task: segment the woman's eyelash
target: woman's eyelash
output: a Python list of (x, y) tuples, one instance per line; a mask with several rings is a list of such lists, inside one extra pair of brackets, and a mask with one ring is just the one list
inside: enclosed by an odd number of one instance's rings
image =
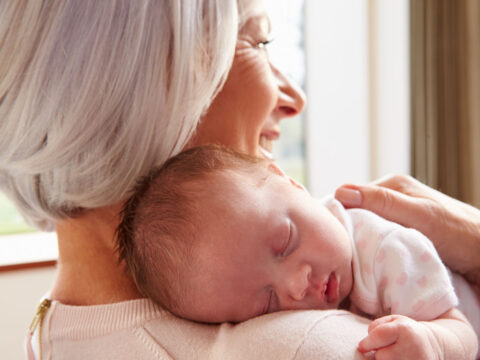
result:
[(257, 43), (256, 47), (260, 49), (264, 48), (273, 41), (273, 39), (270, 39)]

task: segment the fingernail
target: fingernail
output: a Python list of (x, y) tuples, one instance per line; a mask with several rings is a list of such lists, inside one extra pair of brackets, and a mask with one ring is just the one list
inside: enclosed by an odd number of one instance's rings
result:
[(335, 198), (341, 202), (344, 206), (351, 207), (356, 207), (361, 206), (362, 202), (362, 195), (360, 191), (358, 190), (344, 187), (337, 189), (337, 190), (335, 194)]

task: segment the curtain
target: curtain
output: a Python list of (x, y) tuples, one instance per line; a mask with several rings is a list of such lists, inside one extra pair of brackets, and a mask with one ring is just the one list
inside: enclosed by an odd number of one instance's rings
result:
[(411, 30), (412, 139), (412, 172), (415, 177), (429, 185), (445, 193), (479, 207), (480, 203), (480, 0), (410, 0)]

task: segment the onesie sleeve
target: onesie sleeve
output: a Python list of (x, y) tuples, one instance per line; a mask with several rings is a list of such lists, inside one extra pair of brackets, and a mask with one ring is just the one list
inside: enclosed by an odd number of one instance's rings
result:
[(433, 320), (448, 310), (458, 305), (458, 301), (447, 270), (429, 239), (416, 230), (398, 227), (387, 234), (378, 246), (373, 261), (373, 266), (379, 301), (383, 313), (400, 314), (411, 317), (416, 320)]

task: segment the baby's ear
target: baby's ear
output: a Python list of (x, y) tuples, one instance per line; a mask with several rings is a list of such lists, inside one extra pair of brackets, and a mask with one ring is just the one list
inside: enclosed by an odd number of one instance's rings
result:
[(306, 191), (306, 189), (301, 184), (297, 182), (293, 179), (286, 175), (282, 169), (274, 162), (272, 162), (268, 165), (268, 169), (274, 173), (284, 178), (288, 181), (293, 185), (298, 188), (304, 191)]

